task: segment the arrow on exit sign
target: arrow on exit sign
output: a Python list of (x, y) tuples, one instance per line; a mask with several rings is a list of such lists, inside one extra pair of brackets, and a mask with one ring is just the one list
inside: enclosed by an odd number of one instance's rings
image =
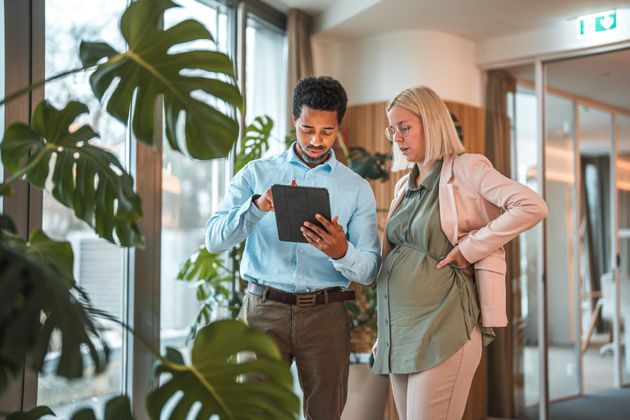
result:
[(616, 10), (611, 10), (603, 12), (582, 16), (578, 18), (578, 37), (583, 38), (594, 34), (613, 30), (617, 28), (617, 15)]

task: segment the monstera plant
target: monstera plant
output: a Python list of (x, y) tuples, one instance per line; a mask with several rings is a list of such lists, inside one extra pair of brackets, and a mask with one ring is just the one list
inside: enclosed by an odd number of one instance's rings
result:
[[(237, 114), (242, 111), (242, 97), (236, 85), (233, 62), (224, 53), (208, 50), (174, 52), (172, 47), (200, 40), (212, 40), (212, 35), (198, 22), (189, 19), (165, 30), (160, 29), (161, 17), (166, 10), (178, 5), (168, 0), (136, 0), (126, 9), (118, 25), (129, 49), (120, 52), (103, 42), (82, 42), (80, 48), (81, 67), (34, 84), (3, 99), (1, 105), (49, 81), (80, 72), (89, 72), (91, 89), (110, 115), (130, 126), (133, 136), (140, 142), (156, 147), (156, 132), (163, 129), (169, 147), (195, 159), (209, 159), (226, 156), (238, 136)], [(52, 240), (41, 229), (34, 230), (26, 240), (17, 234), (12, 220), (6, 215), (0, 215), (0, 393), (23, 369), (42, 370), (52, 339), (60, 342), (60, 356), (54, 372), (66, 378), (78, 378), (85, 375), (87, 359), (97, 374), (107, 368), (110, 352), (98, 319), (111, 317), (94, 307), (73, 276), (73, 253), (69, 242)], [(138, 226), (142, 213), (141, 201), (134, 188), (134, 179), (117, 157), (93, 142), (100, 135), (88, 124), (75, 129), (77, 117), (88, 112), (87, 105), (73, 100), (60, 109), (43, 100), (35, 108), (30, 123), (15, 122), (6, 128), (0, 146), (2, 165), (11, 174), (0, 186), (0, 195), (10, 195), (13, 183), (23, 180), (40, 189), (49, 187), (53, 197), (91, 227), (99, 237), (122, 247), (143, 246), (144, 238)], [(164, 357), (154, 350), (158, 361), (155, 375), (167, 375), (147, 398), (147, 412), (153, 418), (184, 418), (200, 404), (198, 418), (216, 415), (225, 419), (295, 418), (299, 410), (298, 398), (292, 394), (291, 376), (272, 340), (236, 321), (228, 320), (211, 324), (200, 330), (193, 345), (190, 364), (176, 349), (168, 349)], [(128, 397), (120, 396), (108, 402), (105, 408), (105, 419), (132, 418)], [(45, 406), (26, 413), (13, 414), (8, 418), (35, 418), (51, 412)], [(162, 104), (164, 127), (155, 124), (155, 104)], [(77, 419), (96, 418), (92, 409), (85, 409), (72, 416)], [(254, 353), (257, 357), (246, 361), (236, 356), (243, 352)], [(213, 99), (214, 106), (199, 98), (198, 92)], [(165, 412), (165, 406), (175, 406), (172, 412)], [(251, 130), (249, 137), (256, 137), (255, 130)]]

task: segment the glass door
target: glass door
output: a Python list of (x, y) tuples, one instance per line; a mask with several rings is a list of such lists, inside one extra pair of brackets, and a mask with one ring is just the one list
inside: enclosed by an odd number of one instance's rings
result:
[[(531, 408), (537, 406), (539, 402), (540, 376), (538, 300), (538, 241), (542, 227), (540, 224), (518, 236), (519, 262), (520, 269), (517, 283), (514, 287), (515, 293), (513, 304), (515, 317), (515, 360), (514, 367), (521, 375), (523, 383), (515, 384), (515, 398), (521, 408)], [(535, 191), (540, 192), (540, 178), (538, 174), (538, 143), (536, 133), (536, 96), (531, 81), (517, 84), (516, 93), (509, 98), (509, 113), (512, 124), (513, 164), (513, 179), (526, 185)], [(530, 79), (533, 74), (532, 65), (526, 68), (510, 69), (511, 73), (518, 77)]]
[[(546, 268), (548, 315), (547, 320), (548, 344), (547, 353), (549, 364), (549, 399), (553, 400), (574, 396), (580, 394), (579, 379), (579, 336), (577, 332), (577, 271), (578, 261), (577, 232), (576, 228), (578, 218), (577, 201), (575, 113), (573, 101), (563, 96), (547, 93), (545, 100), (545, 181), (546, 198), (549, 211), (545, 236), (547, 244)], [(547, 78), (552, 80), (554, 70), (553, 66), (547, 66)]]
[(583, 373), (583, 392), (587, 394), (614, 388), (613, 361), (614, 347), (612, 341), (615, 293), (614, 274), (612, 265), (611, 228), (611, 171), (614, 167), (612, 144), (613, 135), (612, 114), (608, 109), (577, 101), (580, 172), (580, 206), (579, 237), (580, 244), (579, 295), (578, 299), (581, 334), (580, 350)]
[(619, 327), (619, 346), (621, 353), (620, 361), (621, 367), (620, 377), (622, 385), (630, 385), (630, 335), (628, 331), (630, 327), (630, 114), (617, 114), (616, 121), (616, 137), (617, 141), (616, 150), (616, 208), (618, 224), (617, 237), (617, 277), (619, 281), (619, 295), (618, 299), (620, 320)]

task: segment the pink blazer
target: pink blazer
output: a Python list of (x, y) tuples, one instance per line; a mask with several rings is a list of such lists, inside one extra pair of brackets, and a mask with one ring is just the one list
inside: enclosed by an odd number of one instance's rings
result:
[[(482, 316), (482, 325), (488, 327), (502, 327), (508, 324), (506, 305), (506, 265), (503, 245), (524, 231), (534, 226), (547, 215), (547, 207), (543, 199), (529, 188), (504, 176), (494, 169), (489, 160), (482, 155), (465, 153), (457, 156), (451, 156), (444, 159), (439, 182), (439, 201), (441, 225), (443, 231), (453, 245), (458, 245), (461, 252), (468, 261), (474, 264), (475, 274)], [(388, 215), (387, 221), (401, 203), (408, 181), (409, 173), (398, 181)], [(381, 253), (383, 262), (391, 249), (391, 245), (384, 233)]]

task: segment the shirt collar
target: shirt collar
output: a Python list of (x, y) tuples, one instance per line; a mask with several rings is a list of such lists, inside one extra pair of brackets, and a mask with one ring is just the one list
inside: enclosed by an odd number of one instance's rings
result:
[(332, 148), (328, 151), (329, 158), (323, 163), (313, 168), (309, 167), (306, 163), (302, 161), (296, 153), (295, 148), (298, 141), (294, 141), (286, 152), (286, 161), (303, 167), (308, 170), (324, 170), (330, 173), (333, 172), (338, 162), (335, 156), (335, 154)]
[(408, 180), (407, 191), (415, 191), (422, 187), (431, 191), (439, 178), (441, 170), (442, 164), (442, 160), (437, 160), (434, 164), (429, 173), (422, 181), (418, 187), (415, 182), (419, 173), (419, 169), (416, 163), (413, 167)]

